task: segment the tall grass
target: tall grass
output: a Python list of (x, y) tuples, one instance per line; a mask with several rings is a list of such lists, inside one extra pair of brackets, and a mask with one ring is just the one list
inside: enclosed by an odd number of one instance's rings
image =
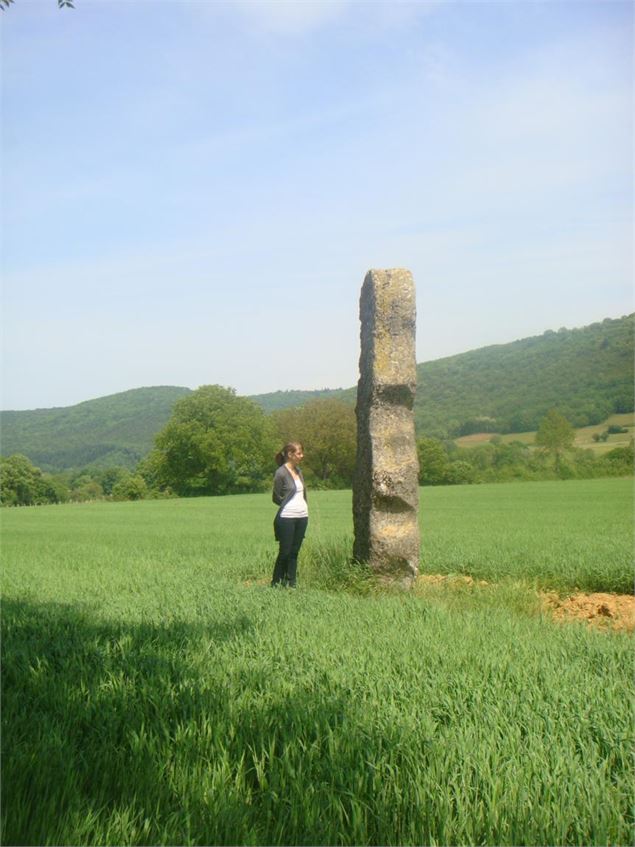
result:
[[(633, 480), (612, 479), (557, 482), (537, 482), (421, 489), (422, 572), (468, 575), (493, 582), (508, 578), (562, 591), (581, 590), (631, 592), (633, 583)], [(37, 577), (39, 594), (59, 574), (71, 570), (77, 575), (68, 589), (81, 599), (86, 591), (99, 590), (99, 570), (104, 567), (124, 593), (138, 571), (146, 566), (179, 575), (184, 566), (214, 571), (215, 579), (262, 580), (270, 578), (275, 556), (272, 522), (275, 510), (267, 494), (228, 497), (102, 504), (95, 503), (2, 510), (4, 533), (3, 550), (7, 563), (17, 559), (28, 563), (29, 579)], [(313, 558), (324, 559), (324, 549), (338, 548), (347, 560), (346, 545), (352, 546), (352, 507), (350, 490), (310, 493), (310, 519), (308, 535), (300, 557), (299, 576), (304, 585), (325, 586), (330, 565), (312, 567)]]
[[(263, 588), (209, 588), (190, 615), (164, 623), (139, 606), (135, 621), (120, 621), (88, 604), (82, 610), (62, 603), (6, 602), (4, 610), (3, 842), (40, 844), (155, 843), (234, 844), (385, 844), (389, 843), (578, 844), (628, 843), (632, 786), (628, 757), (630, 726), (629, 652), (627, 639), (550, 626), (536, 619), (510, 617), (506, 610), (451, 614), (409, 598), (365, 598), (308, 591), (292, 594)], [(191, 585), (192, 601), (204, 586)]]
[(423, 490), (421, 509), (423, 554), (422, 570), (435, 573), (460, 573), (487, 580), (522, 579), (540, 587), (561, 590), (609, 591), (631, 593), (633, 585), (633, 479), (615, 479), (556, 482), (515, 483), (503, 485), (461, 486), (461, 490), (447, 487)]
[[(326, 493), (312, 497), (311, 532), (300, 558), (301, 587), (297, 592), (271, 590), (267, 585), (273, 563), (270, 504), (256, 496), (204, 500), (23, 509), (4, 513), (2, 842), (10, 844), (624, 844), (632, 841), (632, 709), (631, 639), (624, 635), (592, 632), (579, 625), (557, 627), (500, 589), (444, 606), (413, 596), (380, 595), (348, 560), (350, 494)], [(423, 502), (428, 544), (447, 519), (449, 541), (454, 528), (449, 505), (473, 528), (483, 520), (483, 509), (466, 488), (441, 491)], [(485, 535), (476, 536), (474, 561), (484, 563)], [(563, 482), (561, 490), (581, 502), (585, 493)], [(521, 498), (526, 496), (521, 486), (495, 486)], [(617, 498), (625, 489), (602, 489)]]

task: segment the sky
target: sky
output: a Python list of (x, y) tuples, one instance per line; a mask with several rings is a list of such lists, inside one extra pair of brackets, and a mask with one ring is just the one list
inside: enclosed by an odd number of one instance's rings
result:
[(278, 390), (350, 387), (358, 381), (360, 288), (369, 268), (410, 268), (417, 288), (417, 362), (427, 361), (560, 328), (580, 326), (632, 312), (633, 251), (633, 4), (628, 0), (521, 0), (400, 2), (248, 0), (75, 0), (75, 9), (58, 9), (55, 0), (16, 0), (2, 15), (2, 409), (60, 407), (141, 386), (222, 384), (245, 396)]

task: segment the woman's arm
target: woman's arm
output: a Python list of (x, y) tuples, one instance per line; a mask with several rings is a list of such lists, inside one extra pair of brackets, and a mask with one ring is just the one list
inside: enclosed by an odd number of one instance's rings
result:
[(276, 472), (274, 477), (272, 499), (276, 505), (280, 505), (288, 494), (290, 489), (287, 477), (291, 477), (282, 465)]

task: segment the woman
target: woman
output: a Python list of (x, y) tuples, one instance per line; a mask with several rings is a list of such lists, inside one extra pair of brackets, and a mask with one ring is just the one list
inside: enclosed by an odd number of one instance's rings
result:
[(303, 541), (308, 523), (308, 510), (306, 492), (303, 476), (299, 466), (304, 454), (302, 445), (297, 442), (290, 442), (275, 457), (279, 467), (274, 476), (273, 489), (273, 501), (279, 508), (274, 521), (275, 538), (279, 543), (279, 551), (272, 576), (272, 586), (284, 585), (295, 588), (296, 584), (297, 560), (298, 554)]

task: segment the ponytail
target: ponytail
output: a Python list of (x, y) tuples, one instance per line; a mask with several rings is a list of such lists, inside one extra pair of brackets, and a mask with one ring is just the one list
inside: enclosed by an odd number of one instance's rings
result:
[(303, 451), (303, 445), (299, 442), (290, 442), (285, 444), (281, 451), (278, 452), (275, 456), (276, 465), (281, 466), (287, 461), (289, 453), (296, 452), (298, 448)]

